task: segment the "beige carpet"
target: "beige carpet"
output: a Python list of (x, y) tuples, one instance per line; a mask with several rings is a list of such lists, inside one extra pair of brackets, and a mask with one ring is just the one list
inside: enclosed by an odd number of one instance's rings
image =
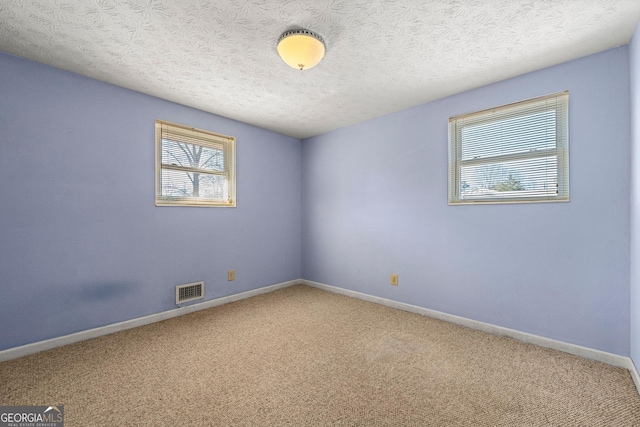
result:
[(640, 400), (628, 371), (597, 362), (495, 336), (413, 314), (303, 286), (296, 286), (155, 324), (0, 363), (0, 405), (65, 405), (65, 426), (516, 426), (640, 426)]

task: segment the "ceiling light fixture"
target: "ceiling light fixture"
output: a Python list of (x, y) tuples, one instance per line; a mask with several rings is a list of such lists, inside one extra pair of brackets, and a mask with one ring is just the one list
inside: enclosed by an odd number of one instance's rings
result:
[(312, 68), (320, 62), (324, 56), (325, 52), (324, 38), (312, 31), (304, 29), (297, 29), (284, 32), (278, 39), (277, 49), (278, 53), (285, 63), (292, 67), (300, 70), (304, 70)]

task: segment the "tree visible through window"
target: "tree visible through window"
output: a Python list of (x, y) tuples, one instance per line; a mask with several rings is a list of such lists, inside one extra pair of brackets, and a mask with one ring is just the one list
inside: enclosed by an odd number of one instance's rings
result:
[(235, 142), (233, 138), (166, 122), (156, 121), (156, 205), (186, 205), (235, 206), (235, 175), (234, 170)]
[(548, 96), (466, 115), (450, 118), (449, 204), (548, 201), (568, 201), (568, 92)]

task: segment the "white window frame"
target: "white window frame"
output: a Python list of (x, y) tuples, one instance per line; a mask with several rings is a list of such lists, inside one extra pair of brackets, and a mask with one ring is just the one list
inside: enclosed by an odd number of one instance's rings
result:
[[(457, 116), (449, 118), (449, 205), (549, 202), (569, 202), (569, 130), (568, 117), (569, 91), (561, 92), (477, 112)], [(497, 123), (541, 111), (555, 113), (555, 146), (547, 149), (534, 149), (515, 153), (501, 154), (495, 151), (495, 147), (500, 147), (499, 142), (491, 147), (492, 155), (463, 159), (462, 132), (465, 127)], [(553, 159), (555, 156), (557, 169), (557, 190), (509, 191), (489, 191), (482, 189), (475, 194), (465, 191), (462, 176), (464, 167), (499, 165), (504, 162), (546, 158)], [(487, 137), (499, 141), (501, 137), (493, 134)], [(518, 129), (512, 126), (509, 130)]]
[[(156, 206), (192, 206), (215, 207), (236, 207), (236, 184), (235, 161), (236, 141), (234, 137), (224, 135), (162, 120), (156, 120), (155, 126), (156, 166), (156, 196), (155, 200)], [(201, 197), (171, 196), (163, 196), (162, 191), (163, 170), (170, 170), (191, 173), (215, 175), (224, 177), (226, 197), (217, 199)], [(214, 171), (210, 169), (200, 169), (188, 166), (172, 164), (162, 162), (163, 144), (163, 135), (170, 135), (172, 141), (181, 142), (198, 146), (223, 150), (224, 166), (223, 171)]]

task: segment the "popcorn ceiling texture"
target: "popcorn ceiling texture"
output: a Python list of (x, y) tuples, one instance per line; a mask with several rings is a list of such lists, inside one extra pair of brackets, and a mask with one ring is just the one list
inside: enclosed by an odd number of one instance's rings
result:
[[(545, 67), (628, 43), (640, 15), (640, 0), (460, 0), (456, 1), (288, 0), (166, 0), (3, 0), (0, 4), (0, 50), (148, 94), (300, 138), (311, 136)], [(308, 28), (321, 34), (328, 43), (325, 59), (314, 69), (302, 72), (287, 67), (277, 55), (275, 42), (283, 31), (294, 28)]]

